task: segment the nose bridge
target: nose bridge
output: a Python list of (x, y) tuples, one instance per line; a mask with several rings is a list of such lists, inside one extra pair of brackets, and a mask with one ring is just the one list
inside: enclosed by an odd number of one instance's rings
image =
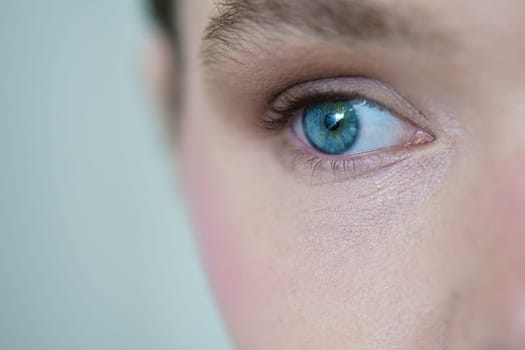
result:
[(493, 265), (487, 272), (487, 289), (491, 291), (488, 296), (493, 300), (486, 300), (494, 309), (490, 311), (501, 327), (500, 332), (506, 333), (508, 340), (518, 345), (520, 349), (525, 349), (525, 149), (520, 148), (501, 164), (499, 171), (503, 174), (500, 185), (495, 188), (496, 192), (494, 196), (495, 205), (499, 206), (499, 225), (501, 229), (492, 234), (496, 235), (493, 240), (495, 247)]
[(465, 218), (468, 224), (465, 228), (472, 246), (466, 250), (472, 250), (477, 255), (471, 275), (461, 288), (461, 299), (454, 308), (454, 316), (451, 324), (450, 349), (525, 349), (525, 147), (520, 146), (505, 155), (485, 154), (484, 159), (479, 161), (479, 166), (471, 182), (471, 186), (465, 208), (470, 218)]
[(479, 284), (474, 287), (466, 304), (465, 312), (473, 317), (471, 326), (480, 349), (486, 347), (502, 349), (525, 349), (525, 149), (520, 147), (508, 157), (493, 162), (486, 170), (486, 179), (480, 189), (486, 193), (479, 196), (481, 211), (477, 226), (480, 237), (488, 238), (488, 247), (479, 261)]
[[(507, 232), (504, 236), (508, 243), (515, 247), (524, 248), (525, 240), (525, 146), (520, 146), (517, 150), (513, 152), (505, 159), (501, 163), (495, 170), (498, 177), (498, 171), (501, 178), (501, 182), (496, 188), (496, 203), (500, 205), (501, 211), (501, 223)], [(519, 250), (525, 252), (525, 248)]]
[[(479, 190), (486, 193), (485, 206), (489, 211), (485, 219), (498, 222), (502, 229), (510, 235), (514, 232), (518, 236), (520, 225), (524, 235), (525, 232), (523, 228), (525, 217), (525, 83), (512, 81), (504, 89), (501, 85), (493, 86), (487, 91), (492, 98), (479, 110), (480, 122), (476, 131), (478, 163), (477, 161), (478, 173), (475, 180), (480, 186)], [(498, 95), (496, 88), (506, 92)]]
[(494, 142), (488, 142), (485, 152), (487, 163), (490, 167), (489, 172), (495, 181), (494, 191), (494, 200), (500, 215), (501, 223), (511, 242), (525, 236), (525, 126), (525, 85), (521, 82), (514, 86), (502, 100), (500, 107), (501, 114), (493, 120), (493, 137), (486, 135), (488, 140), (493, 138)]
[(525, 76), (516, 78), (516, 74), (503, 79), (504, 73), (499, 69), (504, 69), (497, 66), (497, 70), (483, 78), (479, 89), (473, 89), (472, 94), (472, 99), (478, 101), (475, 111), (476, 118), (470, 121), (476, 125), (474, 133), (477, 140), (484, 144), (480, 148), (486, 147), (482, 150), (488, 153), (491, 158), (494, 155), (511, 154), (515, 155), (521, 151), (522, 155), (525, 151)]
[(489, 163), (484, 182), (480, 189), (486, 191), (486, 196), (482, 197), (483, 202), (479, 205), (483, 207), (480, 228), (488, 230), (483, 234), (488, 236), (492, 247), (487, 251), (494, 255), (488, 259), (496, 269), (500, 269), (499, 276), (505, 277), (509, 271), (515, 271), (517, 275), (511, 278), (525, 281), (525, 147), (519, 147), (501, 159), (494, 160)]
[(457, 204), (451, 203), (456, 212), (451, 215), (458, 219), (460, 229), (452, 228), (465, 237), (465, 245), (460, 245), (468, 259), (468, 265), (456, 291), (458, 296), (453, 306), (449, 335), (450, 349), (525, 349), (525, 83), (515, 76), (508, 76), (504, 79), (495, 80), (493, 75), (487, 74), (491, 84), (480, 84), (480, 90), (473, 89), (473, 94), (481, 94), (486, 97), (475, 110), (477, 118), (472, 119), (472, 146), (460, 166), (465, 177), (455, 185), (460, 199)]

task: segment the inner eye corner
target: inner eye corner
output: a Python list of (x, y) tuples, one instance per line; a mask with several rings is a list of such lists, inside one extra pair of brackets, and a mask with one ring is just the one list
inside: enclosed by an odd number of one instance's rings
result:
[(418, 127), (418, 129), (413, 136), (411, 141), (408, 146), (413, 146), (424, 145), (432, 143), (436, 141), (437, 137), (432, 133), (426, 130), (422, 129)]

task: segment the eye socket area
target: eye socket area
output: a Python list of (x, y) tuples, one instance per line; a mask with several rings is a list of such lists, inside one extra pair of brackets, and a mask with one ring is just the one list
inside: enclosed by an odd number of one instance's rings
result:
[(428, 114), (423, 112), (388, 85), (380, 81), (364, 77), (343, 77), (345, 76), (304, 82), (289, 86), (277, 94), (270, 97), (262, 121), (262, 127), (267, 130), (272, 137), (276, 136), (280, 146), (275, 149), (284, 165), (295, 171), (307, 169), (311, 179), (310, 184), (336, 181), (345, 181), (351, 177), (370, 176), (380, 170), (402, 163), (416, 155), (426, 153), (416, 152), (414, 148), (432, 143), (438, 139), (429, 130), (442, 131), (436, 118), (428, 117), (434, 114), (432, 108), (423, 108)]
[(293, 133), (309, 151), (324, 156), (353, 156), (395, 148), (408, 148), (413, 146), (427, 144), (435, 140), (433, 135), (391, 111), (375, 101), (362, 97), (357, 98), (332, 100), (310, 104), (299, 110), (293, 120), (292, 129)]

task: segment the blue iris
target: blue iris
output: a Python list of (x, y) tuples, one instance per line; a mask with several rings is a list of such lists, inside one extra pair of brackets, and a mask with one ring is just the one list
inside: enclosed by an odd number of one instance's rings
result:
[(352, 101), (334, 102), (328, 102), (311, 105), (305, 109), (303, 117), (303, 126), (305, 135), (309, 142), (320, 152), (331, 155), (339, 155), (348, 152), (356, 142), (359, 136), (360, 130), (360, 123), (355, 106), (363, 101), (361, 100), (350, 100)]

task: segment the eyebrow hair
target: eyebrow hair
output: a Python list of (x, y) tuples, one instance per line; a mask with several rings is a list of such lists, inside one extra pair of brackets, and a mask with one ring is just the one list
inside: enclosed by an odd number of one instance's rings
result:
[(211, 19), (204, 33), (202, 53), (204, 63), (221, 62), (228, 59), (233, 59), (233, 54), (246, 48), (246, 44), (255, 44), (254, 35), (261, 35), (267, 38), (278, 38), (278, 35), (300, 33), (313, 36), (325, 41), (344, 38), (352, 42), (377, 41), (389, 39), (402, 40), (415, 46), (424, 43), (443, 41), (441, 34), (431, 31), (428, 27), (427, 15), (418, 8), (408, 10), (398, 5), (380, 4), (372, 0), (222, 0), (217, 5), (218, 14)]

